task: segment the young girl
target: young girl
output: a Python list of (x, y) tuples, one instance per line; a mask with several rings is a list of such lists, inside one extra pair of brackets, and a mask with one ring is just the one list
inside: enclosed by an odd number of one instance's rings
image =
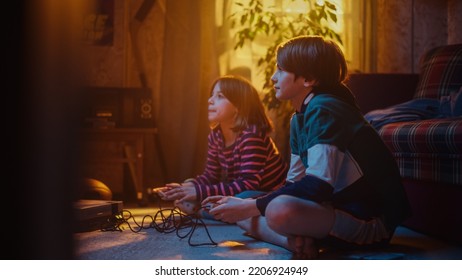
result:
[(316, 36), (303, 36), (290, 39), (277, 48), (277, 69), (272, 78), (277, 99), (290, 101), (296, 112), (292, 117), (290, 130), (291, 160), (286, 186), (257, 199), (240, 199), (232, 197), (216, 196), (205, 199), (202, 204), (212, 203), (216, 205), (210, 212), (215, 218), (228, 222), (235, 222), (255, 237), (284, 247), (294, 252), (294, 258), (317, 258), (319, 246), (332, 246), (346, 248), (359, 248), (387, 245), (396, 227), (409, 215), (409, 205), (402, 184), (397, 164), (377, 133), (362, 116), (351, 92), (343, 83), (347, 75), (347, 66), (342, 52), (335, 43)]
[(164, 200), (176, 200), (175, 205), (185, 212), (190, 213), (196, 211), (202, 200), (209, 196), (216, 195), (225, 195), (233, 196), (238, 194), (242, 197), (253, 197), (281, 187), (285, 182), (287, 167), (272, 139), (269, 135), (273, 128), (271, 123), (265, 112), (257, 91), (250, 82), (242, 77), (229, 75), (218, 78), (213, 84), (210, 97), (208, 101), (208, 118), (213, 128), (208, 137), (208, 151), (206, 165), (204, 172), (195, 178), (187, 180), (181, 184), (175, 183), (167, 184), (165, 189), (159, 194)]

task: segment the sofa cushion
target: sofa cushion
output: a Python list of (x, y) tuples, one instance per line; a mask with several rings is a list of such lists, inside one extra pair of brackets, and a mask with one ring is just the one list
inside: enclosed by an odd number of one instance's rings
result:
[(377, 131), (383, 126), (390, 123), (409, 121), (413, 121), (437, 118), (438, 117), (443, 117), (440, 113), (440, 107), (444, 109), (444, 117), (452, 116), (451, 105), (451, 100), (447, 100), (441, 104), (437, 99), (421, 98), (417, 99), (413, 99), (409, 101), (391, 106), (386, 108), (373, 110), (365, 114), (364, 117)]
[(400, 168), (401, 174), (404, 178), (419, 179), (442, 182), (453, 184), (462, 184), (462, 117), (457, 118), (433, 119), (416, 121), (392, 123), (384, 126), (378, 131), (380, 135), (397, 160)]
[(430, 50), (421, 57), (419, 82), (418, 83), (414, 98), (432, 98), (440, 100), (444, 96), (449, 96), (453, 92), (458, 92), (462, 84), (462, 44), (456, 44), (437, 47)]

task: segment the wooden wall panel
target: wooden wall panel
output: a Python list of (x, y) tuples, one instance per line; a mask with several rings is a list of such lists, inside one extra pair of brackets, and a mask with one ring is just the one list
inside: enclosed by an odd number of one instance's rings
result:
[(378, 16), (377, 21), (377, 72), (382, 73), (418, 73), (419, 69), (419, 58), (429, 49), (441, 45), (458, 43), (462, 43), (462, 32), (460, 26), (462, 26), (462, 1), (456, 0), (377, 0), (377, 12)]
[(378, 0), (377, 34), (377, 71), (380, 73), (397, 73), (401, 72), (406, 73), (411, 72), (412, 38), (412, 19), (410, 16), (412, 12), (412, 0), (391, 1), (387, 0)]

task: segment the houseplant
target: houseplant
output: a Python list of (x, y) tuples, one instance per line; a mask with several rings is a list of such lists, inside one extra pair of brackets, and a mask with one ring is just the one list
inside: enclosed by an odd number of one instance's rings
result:
[[(276, 98), (271, 80), (271, 77), (274, 72), (276, 63), (275, 54), (276, 49), (279, 44), (289, 38), (302, 35), (319, 35), (333, 40), (342, 45), (342, 40), (340, 34), (336, 32), (332, 26), (337, 25), (337, 9), (336, 5), (328, 1), (302, 0), (297, 1), (304, 3), (304, 9), (293, 12), (283, 11), (273, 6), (268, 8), (264, 6), (264, 0), (250, 0), (248, 5), (238, 1), (234, 4), (240, 7), (239, 12), (231, 14), (229, 18), (231, 27), (236, 29), (236, 34), (234, 48), (235, 50), (243, 47), (246, 43), (250, 43), (262, 37), (266, 37), (267, 50), (265, 54), (259, 58), (257, 63), (258, 67), (264, 74), (264, 80), (262, 92), (263, 96), (263, 102), (268, 110), (273, 110), (287, 117), (288, 106), (280, 101)], [(295, 2), (295, 0), (285, 1), (287, 2)]]

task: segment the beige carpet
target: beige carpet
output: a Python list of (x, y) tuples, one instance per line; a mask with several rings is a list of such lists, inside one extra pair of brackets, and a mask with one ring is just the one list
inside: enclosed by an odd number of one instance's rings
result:
[[(238, 226), (210, 220), (202, 220), (205, 226), (199, 224), (192, 232), (194, 223), (177, 231), (173, 229), (170, 233), (160, 232), (154, 228), (146, 228), (140, 229), (135, 223), (148, 227), (159, 208), (150, 207), (127, 209), (132, 214), (134, 219), (127, 219), (133, 230), (125, 223), (121, 224), (122, 231), (104, 231), (98, 230), (75, 234), (76, 257), (80, 259), (125, 260), (152, 260), (156, 259), (167, 260), (175, 259), (204, 260), (210, 259), (221, 260), (238, 260), (247, 259), (251, 260), (282, 259), (290, 259), (292, 254), (284, 248), (256, 240), (248, 236)], [(201, 244), (210, 244), (214, 242), (217, 245), (198, 245)], [(158, 223), (162, 225), (162, 220), (158, 219)]]
[[(210, 220), (203, 220), (206, 226), (199, 226), (191, 233), (192, 227), (186, 227), (178, 231), (160, 232), (154, 228), (141, 229), (134, 223), (148, 227), (159, 208), (154, 207), (130, 208), (123, 208), (134, 217), (128, 221), (132, 229), (125, 223), (121, 223), (121, 231), (106, 231), (96, 230), (74, 234), (75, 244), (75, 258), (85, 260), (289, 260), (292, 256), (291, 252), (281, 247), (257, 240), (247, 235), (238, 226)], [(388, 249), (381, 250), (357, 252), (358, 251), (325, 252), (320, 255), (320, 259), (328, 260), (333, 259), (410, 259), (414, 260), (419, 259), (435, 260), (462, 259), (462, 246), (458, 244), (451, 244), (413, 231), (405, 227), (398, 227)], [(195, 245), (213, 242), (217, 245)], [(172, 207), (163, 206), (164, 209)], [(158, 223), (162, 221), (158, 219)]]

